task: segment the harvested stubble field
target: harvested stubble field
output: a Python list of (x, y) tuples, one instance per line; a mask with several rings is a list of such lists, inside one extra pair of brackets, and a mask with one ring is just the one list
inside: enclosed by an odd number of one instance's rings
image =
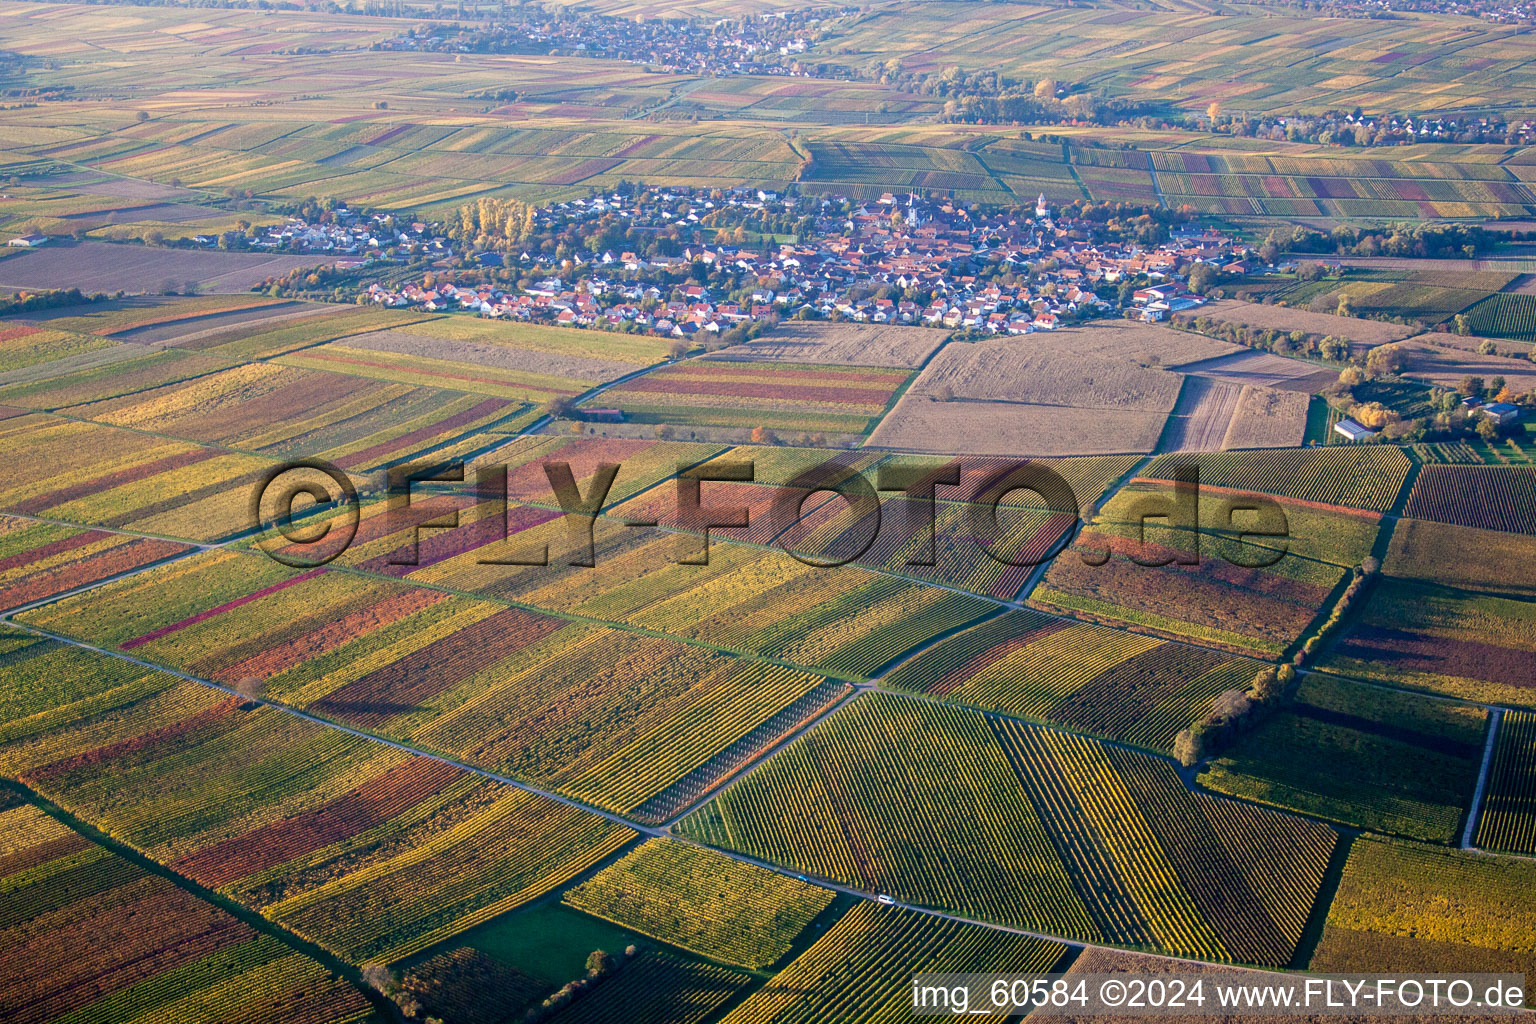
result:
[(947, 345), (928, 365), (869, 439), (871, 445), (912, 451), (1010, 455), (1099, 454), (1152, 451), (1180, 392), (1181, 378), (1152, 364), (1209, 355), (1209, 340), (1145, 325), (1118, 322), (1058, 332)]
[(1170, 415), (1159, 449), (1168, 452), (1205, 451), (1219, 450), (1232, 424), (1243, 389), (1241, 385), (1193, 376), (1186, 378), (1177, 404)]
[(1178, 366), (1179, 372), (1234, 384), (1291, 390), (1308, 396), (1335, 380), (1337, 375), (1332, 370), (1270, 353), (1253, 350), (1240, 350), (1232, 354)]
[(1244, 386), (1233, 419), (1221, 445), (1223, 449), (1290, 447), (1301, 444), (1306, 430), (1310, 396), (1303, 392), (1256, 386)]
[(901, 451), (1006, 456), (1057, 456), (1075, 454), (1147, 453), (1156, 446), (1166, 418), (1166, 412), (1085, 408), (969, 401), (942, 403), (908, 392), (869, 437), (868, 445)]
[(1486, 339), (1439, 333), (1429, 333), (1411, 338), (1397, 346), (1406, 358), (1404, 375), (1440, 386), (1456, 388), (1466, 376), (1478, 376), (1488, 380), (1495, 376), (1503, 377), (1512, 390), (1518, 393), (1536, 388), (1536, 364), (1524, 356), (1530, 348), (1521, 342), (1495, 341), (1501, 354), (1481, 354), (1476, 346)]
[(1232, 299), (1223, 299), (1202, 306), (1193, 313), (1197, 317), (1207, 317), (1218, 322), (1240, 324), (1255, 328), (1289, 331), (1299, 330), (1309, 334), (1341, 336), (1359, 344), (1371, 346), (1399, 340), (1416, 332), (1414, 328), (1386, 322), (1345, 317), (1276, 305), (1263, 305)]
[(0, 263), (0, 288), (21, 289), (79, 288), (86, 293), (122, 291), (133, 293), (157, 291), (168, 280), (179, 289), (190, 281), (207, 291), (239, 293), (266, 279), (321, 262), (317, 257), (274, 256), (216, 251), (210, 252), (91, 242), (46, 247)]
[(803, 364), (890, 367), (917, 369), (944, 340), (948, 333), (940, 329), (886, 325), (787, 323), (781, 325), (770, 334), (714, 353), (707, 358), (714, 360), (786, 362)]

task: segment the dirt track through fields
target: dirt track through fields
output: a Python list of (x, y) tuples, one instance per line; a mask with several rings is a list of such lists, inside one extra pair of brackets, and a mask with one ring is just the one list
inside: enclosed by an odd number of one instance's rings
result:
[(1158, 449), (1162, 452), (1199, 451), (1220, 451), (1243, 389), (1242, 385), (1192, 375), (1186, 380), (1177, 404), (1171, 415), (1163, 443)]

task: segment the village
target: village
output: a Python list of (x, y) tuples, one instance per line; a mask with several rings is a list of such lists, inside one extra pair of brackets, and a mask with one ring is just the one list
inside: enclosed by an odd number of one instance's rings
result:
[[(554, 257), (539, 249), (473, 253), (402, 285), (373, 281), (364, 286), (358, 300), (393, 308), (470, 311), (487, 317), (651, 333), (678, 338), (717, 336), (742, 324), (785, 318), (924, 325), (989, 334), (1024, 334), (1096, 317), (1126, 315), (1152, 322), (1205, 301), (1188, 284), (1255, 270), (1256, 260), (1244, 244), (1212, 229), (1176, 225), (1165, 242), (1106, 241), (1101, 225), (1053, 214), (1042, 194), (1031, 216), (979, 215), (951, 203), (889, 194), (860, 204), (840, 196), (804, 197), (743, 188), (716, 195), (682, 188), (660, 191), (644, 206), (617, 192), (553, 205), (535, 213), (542, 231), (570, 233), (575, 225), (605, 226), (587, 239), (682, 227), (685, 234), (712, 234), (715, 240), (687, 244), (676, 254), (654, 241), (642, 252), (612, 247), (584, 253), (556, 245)], [(731, 211), (762, 217), (802, 213), (810, 203), (814, 230), (795, 240), (760, 246), (717, 240), (743, 237), (740, 228), (697, 229)], [(452, 243), (436, 237), (413, 244), (446, 247)]]

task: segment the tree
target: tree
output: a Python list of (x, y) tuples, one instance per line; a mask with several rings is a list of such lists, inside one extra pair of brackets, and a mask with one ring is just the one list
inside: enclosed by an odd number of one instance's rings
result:
[(1454, 318), (1454, 326), (1456, 335), (1465, 336), (1470, 333), (1470, 324), (1466, 314), (1456, 314)]
[(1483, 378), (1476, 376), (1466, 376), (1461, 380), (1458, 390), (1463, 396), (1472, 397), (1477, 397), (1481, 396), (1484, 386)]
[(1213, 101), (1208, 106), (1206, 112), (1207, 118), (1214, 124), (1220, 115), (1221, 109), (1219, 102)]
[(1353, 315), (1352, 301), (1347, 293), (1341, 295), (1338, 301), (1336, 315), (1346, 317)]
[(955, 396), (952, 387), (947, 384), (942, 384), (933, 392), (933, 397), (935, 401), (947, 403), (953, 401)]
[(265, 680), (256, 676), (244, 676), (235, 683), (233, 688), (241, 695), (252, 700), (260, 698), (265, 688)]
[(1272, 265), (1278, 260), (1281, 251), (1276, 232), (1272, 231), (1258, 249), (1259, 258), (1266, 264)]
[(1500, 439), (1500, 430), (1498, 424), (1486, 415), (1479, 418), (1475, 429), (1480, 438), (1487, 442), (1492, 443)]
[(1219, 269), (1212, 264), (1206, 263), (1201, 263), (1194, 266), (1189, 273), (1188, 284), (1191, 291), (1200, 294), (1204, 294), (1218, 283), (1221, 275)]
[(674, 339), (669, 343), (668, 350), (669, 358), (675, 360), (680, 359), (687, 354), (690, 345), (685, 341), (681, 339)]
[[(1486, 355), (1497, 355), (1497, 345), (1492, 339), (1486, 339), (1479, 344), (1478, 349), (1479, 354)], [(1464, 334), (1465, 332), (1461, 330), (1461, 323), (1458, 323), (1458, 334)], [(1465, 320), (1464, 316), (1458, 315), (1456, 320), (1461, 321)]]
[(1173, 748), (1174, 755), (1184, 767), (1191, 767), (1198, 763), (1204, 755), (1203, 744), (1204, 730), (1197, 725), (1180, 731), (1176, 736)]
[(585, 964), (588, 975), (592, 977), (597, 977), (610, 971), (614, 965), (613, 957), (605, 951), (598, 949), (589, 954)]
[(1049, 78), (1039, 80), (1034, 88), (1034, 95), (1037, 100), (1054, 100), (1058, 91), (1058, 85), (1056, 81)]
[(776, 437), (771, 430), (763, 426), (759, 426), (754, 428), (750, 436), (751, 442), (755, 444), (764, 445), (771, 445), (776, 443)]
[(1399, 373), (1402, 369), (1405, 361), (1400, 345), (1388, 344), (1375, 347), (1368, 353), (1366, 361), (1366, 372), (1373, 376)]

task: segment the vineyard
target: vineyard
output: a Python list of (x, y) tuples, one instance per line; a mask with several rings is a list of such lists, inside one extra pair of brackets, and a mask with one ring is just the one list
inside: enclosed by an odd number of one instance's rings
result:
[(90, 1022), (141, 1020), (180, 1024), (235, 1020), (257, 1024), (330, 1024), (379, 1019), (361, 992), (310, 958), (184, 890), (79, 835), (35, 807), (6, 794), (0, 796), (0, 883), (7, 911), (0, 923), (0, 960), (7, 984), (0, 986), (0, 1015), (13, 1024), (64, 1020)]
[[(1335, 840), (1333, 831), (1300, 820), (1188, 792), (1168, 763), (1094, 741), (965, 709), (881, 694), (863, 695), (677, 826), (679, 834), (860, 888), (1031, 930), (1220, 960), (1285, 964), (1297, 942)], [(1227, 901), (1235, 890), (1251, 895), (1235, 904)], [(1136, 835), (1129, 847), (1115, 837)]]
[(1256, 668), (1252, 662), (1094, 624), (1060, 619), (1031, 611), (1013, 610), (948, 638), (898, 666), (881, 681), (887, 687), (942, 698), (950, 702), (1061, 724), (1084, 732), (1163, 751), (1171, 750), (1175, 734), (1195, 720), (1221, 691), (1246, 686)]
[(1486, 715), (1483, 709), (1317, 676), (1307, 676), (1292, 699), (1200, 774), (1199, 784), (1218, 792), (1351, 826), (1446, 843), (1456, 836), (1479, 772)]
[(1477, 845), (1486, 849), (1536, 857), (1536, 715), (1529, 712), (1506, 711), (1500, 723), (1488, 790), (1479, 815), (1475, 839)]
[(1404, 511), (1405, 515), (1448, 524), (1536, 535), (1536, 467), (1526, 466), (1501, 467), (1496, 466), (1431, 465), (1423, 468), (1416, 479)]
[[(63, 712), (12, 719), (4, 728), (0, 772), (18, 778), (91, 824), (356, 964), (407, 956), (553, 889), (629, 841), (633, 833), (587, 813), (420, 758), (166, 676), (122, 682), (117, 672), (92, 676), (93, 690)], [(57, 661), (54, 643), (18, 639), (31, 685)], [(86, 669), (102, 657), (73, 653), (67, 659)]]
[(627, 961), (614, 976), (603, 979), (595, 989), (580, 998), (558, 1017), (561, 1024), (701, 1024), (751, 983), (748, 976), (720, 967), (701, 963), (666, 952), (648, 950)]
[(1319, 665), (1347, 675), (1480, 701), (1530, 707), (1536, 700), (1527, 663), (1536, 646), (1536, 613), (1529, 601), (1390, 577), (1380, 580), (1363, 609)]
[(1137, 483), (1121, 491), (1065, 555), (1054, 562), (1030, 598), (1034, 606), (1112, 623), (1124, 622), (1176, 638), (1187, 638), (1240, 654), (1275, 658), (1299, 640), (1354, 564), (1368, 553), (1378, 528), (1377, 518), (1285, 503), (1285, 529), (1280, 539), (1240, 537), (1242, 520), (1210, 511), (1226, 495), (1201, 493), (1202, 530), (1191, 530), (1154, 518), (1144, 523), (1136, 517), (1143, 500), (1170, 502), (1172, 486)]
[(564, 902), (579, 909), (720, 962), (758, 969), (774, 964), (788, 952), (795, 937), (832, 901), (833, 892), (709, 851), (670, 840), (650, 840), (617, 863), (565, 894)]
[[(1412, 463), (1399, 449), (1387, 447), (1342, 447), (1320, 449), (1291, 449), (1202, 453), (1197, 457), (1201, 484), (1245, 492), (1271, 494), (1300, 501), (1380, 511), (1392, 508)], [(1175, 454), (1157, 457), (1140, 475), (1146, 479), (1171, 482), (1176, 467), (1192, 461), (1192, 456)]]
[(1536, 963), (1531, 937), (1536, 931), (1536, 866), (1529, 862), (1481, 856), (1364, 835), (1354, 840), (1321, 940), (1309, 966), (1312, 971), (1330, 973), (1369, 971), (1386, 962), (1403, 971), (1430, 973), (1443, 970), (1530, 974)]
[(0, 611), (12, 609), (98, 583), (191, 550), (186, 544), (76, 528), (0, 516)]
[(910, 370), (785, 363), (754, 363), (746, 365), (720, 360), (667, 367), (613, 388), (595, 400), (599, 404), (621, 408), (631, 422), (689, 426), (711, 426), (862, 434), (870, 430), (911, 374)]
[(1529, 341), (1536, 340), (1536, 296), (1513, 293), (1498, 293), (1489, 296), (1467, 310), (1468, 327), (1471, 332), (1478, 335)]
[(940, 919), (902, 909), (884, 909), (862, 900), (816, 943), (726, 1017), (724, 1024), (810, 1024), (830, 1020), (861, 1022), (900, 1019), (912, 1013), (911, 977), (919, 973), (1044, 973), (1062, 958), (1066, 948), (1054, 942), (991, 931), (964, 923)]
[(617, 811), (656, 815), (719, 776), (841, 695), (843, 688), (819, 675), (741, 658), (674, 639), (580, 622), (351, 573), (289, 570), (256, 556), (221, 551), (186, 559), (33, 612), (27, 621), (231, 685), (256, 678), (268, 695), (317, 714), (435, 749)]

